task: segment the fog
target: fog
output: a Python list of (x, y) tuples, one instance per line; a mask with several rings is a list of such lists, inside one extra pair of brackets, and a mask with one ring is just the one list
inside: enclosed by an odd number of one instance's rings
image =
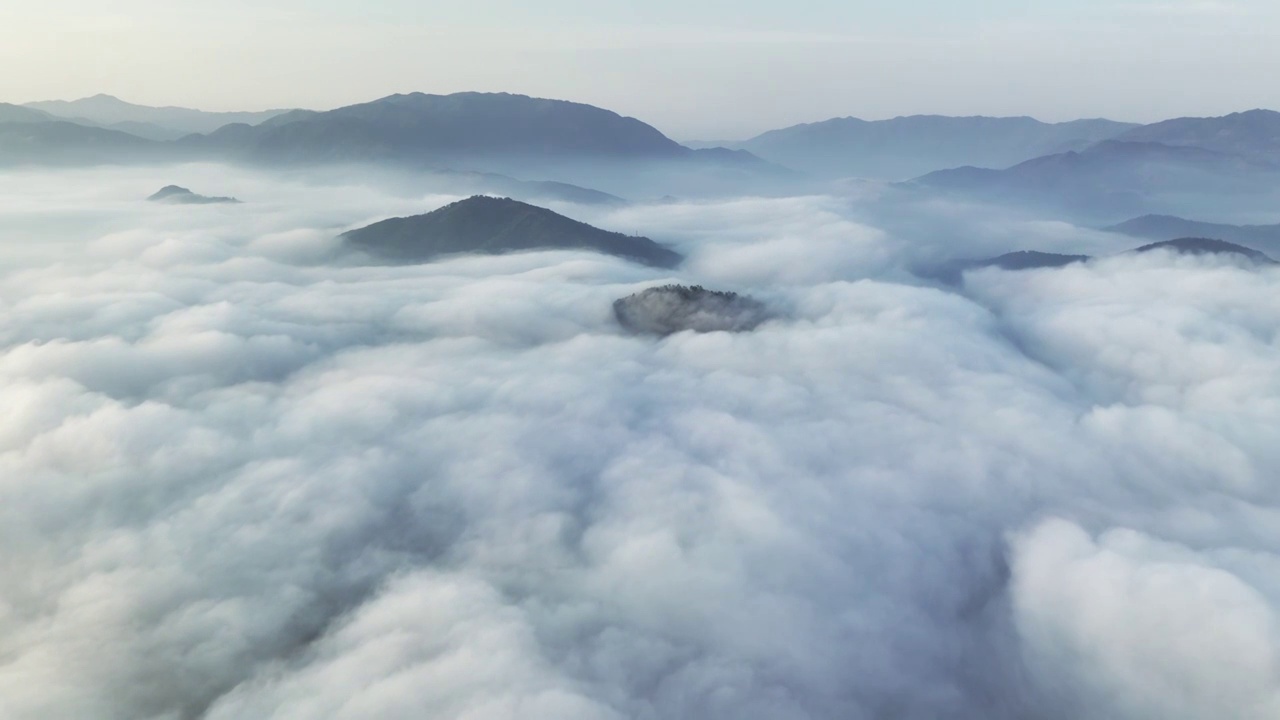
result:
[[(887, 208), (875, 185), (814, 196), (547, 207), (606, 229), (649, 236), (689, 257), (679, 270), (659, 270), (592, 253), (563, 251), (464, 257), (418, 266), (364, 266), (339, 252), (337, 234), (386, 217), (424, 212), (458, 199), (355, 175), (325, 180), (190, 164), (182, 167), (10, 172), (0, 176), (0, 652), (0, 718), (246, 718), (866, 719), (1273, 718), (1280, 714), (1280, 518), (1277, 514), (1280, 417), (1280, 270), (1214, 257), (1118, 256), (1057, 270), (969, 272), (962, 293), (913, 276), (918, 262), (1029, 249), (1100, 253), (1116, 236), (940, 199)], [(669, 282), (747, 294), (777, 311), (754, 331), (634, 335), (616, 324), (614, 300)], [(243, 205), (171, 206), (141, 200), (168, 183), (245, 201)]]

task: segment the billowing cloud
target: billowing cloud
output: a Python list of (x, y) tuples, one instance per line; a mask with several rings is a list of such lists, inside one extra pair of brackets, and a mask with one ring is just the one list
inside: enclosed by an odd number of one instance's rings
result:
[[(1164, 254), (1110, 259), (1056, 271), (971, 273), (963, 295), (922, 285), (901, 270), (931, 238), (875, 228), (872, 209), (825, 197), (561, 210), (612, 230), (642, 232), (690, 254), (685, 269), (664, 272), (589, 253), (555, 252), (462, 258), (414, 267), (365, 267), (329, 257), (338, 231), (384, 217), (434, 209), (453, 198), (392, 192), (355, 178), (322, 184), (203, 167), (11, 175), (2, 190), (23, 200), (0, 210), (0, 718), (196, 718), (879, 718), (1272, 717), (1276, 709), (1277, 520), (1273, 478), (1280, 469), (1277, 271)], [(748, 334), (680, 332), (662, 339), (629, 335), (612, 318), (612, 300), (664, 282), (702, 283), (763, 298), (788, 312)], [(140, 199), (170, 181), (245, 200), (240, 206), (158, 207)], [(1065, 246), (1072, 230), (1053, 225), (1040, 240)]]

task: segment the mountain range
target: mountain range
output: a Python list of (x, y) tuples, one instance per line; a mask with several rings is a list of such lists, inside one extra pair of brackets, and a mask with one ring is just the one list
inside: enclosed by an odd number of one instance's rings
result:
[[(82, 132), (100, 150), (85, 162), (109, 162), (113, 138), (120, 156), (143, 155), (149, 160), (234, 162), (264, 167), (337, 165), (402, 168), (416, 172), (461, 172), (531, 178), (572, 186), (601, 188), (609, 193), (704, 194), (722, 192), (761, 192), (768, 186), (794, 185), (794, 173), (766, 162), (748, 152), (723, 148), (693, 149), (680, 145), (646, 123), (589, 105), (502, 93), (460, 93), (449, 95), (411, 93), (321, 112), (301, 110), (248, 114), (206, 113), (179, 108), (142, 108), (104, 95), (68, 103), (38, 103), (31, 107), (6, 106), (0, 114), (0, 126), (16, 123), (73, 123), (64, 133)], [(37, 163), (42, 153), (61, 161), (78, 142), (52, 143), (28, 130), (16, 161)], [(211, 132), (166, 139), (158, 132), (132, 134), (99, 125), (121, 119), (125, 122), (168, 123), (164, 129), (171, 134), (195, 127), (219, 127)], [(59, 120), (51, 111), (78, 116), (72, 120)], [(0, 144), (0, 162), (11, 159)]]
[(741, 150), (686, 148), (640, 120), (585, 104), (502, 93), (459, 93), (447, 96), (412, 93), (324, 112), (292, 111), (253, 126), (234, 123), (208, 135), (183, 138), (176, 145), (192, 157), (273, 165), (305, 165), (347, 163), (371, 163), (404, 167), (478, 171), (562, 182), (621, 194), (648, 193), (656, 189), (692, 194), (708, 191), (759, 192), (767, 185), (790, 182), (788, 172)]
[[(1255, 212), (1274, 206), (1280, 187), (1280, 113), (1256, 110), (1214, 118), (1183, 118), (1142, 126), (1104, 120), (1045, 123), (1029, 118), (915, 116), (870, 122), (847, 117), (777, 130), (729, 147), (685, 147), (642, 121), (585, 104), (502, 93), (410, 94), (324, 111), (295, 110), (254, 113), (209, 113), (181, 108), (145, 108), (108, 96), (16, 106), (0, 104), (0, 164), (29, 163), (64, 164), (213, 161), (272, 167), (320, 166), (387, 169), (468, 180), (467, 190), (607, 203), (630, 197), (783, 194), (829, 191), (829, 178), (859, 176), (902, 178), (925, 171), (899, 187), (1025, 207), (1092, 224), (1107, 224), (1138, 215)], [(216, 127), (213, 131), (166, 139), (177, 133)], [(148, 135), (129, 123), (159, 127)]]
[(258, 112), (211, 112), (179, 107), (151, 107), (130, 103), (109, 95), (101, 94), (72, 101), (56, 100), (27, 103), (24, 107), (42, 112), (50, 116), (82, 124), (123, 131), (151, 140), (174, 140), (187, 135), (209, 133), (231, 123), (257, 124), (288, 111), (272, 110)]
[(1245, 199), (1260, 192), (1269, 192), (1280, 183), (1280, 167), (1249, 155), (1231, 154), (1195, 146), (1129, 141), (1111, 140), (1097, 143), (1084, 150), (1039, 157), (1005, 169), (965, 167), (934, 172), (916, 179), (914, 185), (957, 193), (987, 201), (1055, 210), (1077, 220), (1105, 221), (1147, 212), (1162, 202), (1176, 205), (1232, 199)]
[(1131, 129), (1118, 136), (1117, 140), (1128, 142), (1151, 142), (1180, 147), (1193, 147), (1280, 164), (1280, 112), (1257, 109), (1213, 118), (1178, 118)]
[(692, 152), (641, 121), (588, 105), (500, 93), (460, 93), (446, 96), (417, 93), (391, 96), (326, 112), (294, 111), (277, 116), (257, 125), (231, 124), (203, 137), (189, 137), (180, 144), (238, 158), (281, 162), (425, 160), (448, 163), (466, 159), (501, 158), (562, 158), (671, 159), (689, 156)]
[(941, 169), (963, 166), (1001, 168), (1044, 155), (1083, 149), (1097, 142), (1112, 139), (1139, 126), (1101, 119), (1049, 124), (1027, 117), (955, 117), (920, 115), (871, 122), (850, 116), (774, 130), (739, 143), (721, 143), (727, 147), (743, 149), (769, 161), (824, 178), (855, 177), (904, 180)]

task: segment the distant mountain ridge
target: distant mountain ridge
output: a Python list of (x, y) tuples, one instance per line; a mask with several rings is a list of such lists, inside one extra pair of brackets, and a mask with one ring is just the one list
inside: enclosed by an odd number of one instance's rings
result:
[(1160, 241), (1186, 237), (1211, 238), (1235, 243), (1250, 244), (1275, 253), (1280, 253), (1280, 224), (1262, 225), (1236, 225), (1195, 221), (1168, 215), (1145, 215), (1103, 229), (1107, 231), (1134, 237)]
[(31, 123), (50, 122), (57, 119), (45, 112), (31, 108), (7, 103), (0, 103), (0, 123)]
[(1168, 120), (1128, 130), (1116, 139), (1128, 142), (1152, 142), (1181, 147), (1195, 147), (1257, 160), (1280, 162), (1280, 112), (1258, 109), (1216, 117), (1187, 117)]
[(446, 95), (401, 94), (325, 112), (295, 111), (272, 118), (257, 126), (230, 125), (208, 135), (183, 138), (175, 146), (196, 158), (273, 166), (373, 164), (413, 169), (472, 171), (566, 183), (622, 196), (766, 193), (796, 186), (795, 174), (743, 151), (686, 148), (640, 120), (585, 104), (503, 93), (461, 93)]
[(1256, 263), (1263, 264), (1276, 264), (1276, 261), (1263, 252), (1237, 244), (1215, 239), (1194, 237), (1195, 238), (1181, 238), (1153, 243), (1136, 248), (1129, 252), (1136, 253), (1146, 253), (1156, 251), (1169, 251), (1181, 254), (1198, 255), (1221, 254), (1242, 256)]
[(1144, 212), (1152, 198), (1161, 195), (1247, 195), (1280, 182), (1280, 166), (1198, 147), (1168, 145), (1151, 142), (1125, 142), (1104, 141), (1085, 149), (1036, 158), (1003, 170), (967, 167), (934, 172), (913, 180), (912, 184), (999, 202), (1015, 201), (1021, 204), (1064, 211), (1073, 217), (1086, 219), (1123, 217)]
[(256, 112), (213, 112), (173, 106), (155, 107), (133, 104), (110, 95), (101, 94), (72, 101), (57, 100), (26, 103), (24, 107), (41, 111), (56, 117), (73, 121), (82, 121), (103, 127), (130, 132), (149, 139), (164, 140), (176, 139), (185, 135), (210, 133), (226, 125), (235, 123), (256, 124), (289, 111), (285, 110), (272, 110)]
[(1083, 148), (1098, 141), (1109, 139), (1138, 126), (1131, 124), (1099, 119), (1047, 124), (1029, 117), (960, 117), (917, 115), (870, 122), (849, 116), (770, 131), (743, 142), (726, 144), (730, 147), (744, 149), (769, 161), (823, 177), (863, 177), (903, 180), (941, 169), (962, 166), (1002, 168), (1042, 155)]
[[(145, 108), (102, 95), (69, 102), (0, 105), (0, 163), (231, 162), (268, 167), (311, 165), (378, 167), (410, 172), (461, 173), (476, 191), (552, 197), (576, 197), (589, 202), (616, 202), (616, 196), (641, 197), (826, 192), (828, 179), (850, 176), (915, 177), (914, 187), (1051, 210), (1076, 221), (1102, 224), (1145, 213), (1195, 214), (1224, 202), (1221, 212), (1254, 211), (1280, 177), (1280, 113), (1258, 110), (1215, 118), (1182, 118), (1140, 127), (1101, 119), (1046, 124), (1031, 118), (913, 116), (881, 121), (840, 118), (773, 131), (730, 147), (685, 147), (642, 121), (585, 104), (504, 93), (408, 94), (326, 111), (297, 110), (256, 113), (207, 113), (181, 108)], [(169, 139), (174, 131), (150, 123), (164, 116), (213, 125), (240, 118), (211, 132)], [(60, 121), (46, 110), (93, 115)]]
[(66, 121), (48, 120), (39, 122), (0, 122), (0, 165), (44, 165), (81, 166), (99, 164), (125, 164), (169, 159), (166, 146), (127, 133), (94, 127), (88, 127)]
[(187, 138), (182, 143), (195, 148), (221, 150), (235, 156), (291, 162), (387, 160), (446, 160), (486, 156), (604, 158), (628, 159), (647, 158), (669, 159), (689, 156), (692, 152), (643, 122), (589, 105), (503, 93), (460, 93), (452, 95), (410, 94), (389, 97), (325, 112), (294, 111), (255, 126), (230, 125), (204, 137)]

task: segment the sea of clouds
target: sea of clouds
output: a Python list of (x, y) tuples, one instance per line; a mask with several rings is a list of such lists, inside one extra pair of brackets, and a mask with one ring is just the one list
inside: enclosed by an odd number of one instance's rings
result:
[[(5, 172), (0, 186), (0, 718), (195, 719), (871, 720), (1274, 719), (1280, 710), (1280, 270), (1162, 253), (1113, 257), (1060, 270), (971, 272), (961, 292), (919, 281), (906, 270), (923, 257), (976, 256), (1020, 249), (1098, 252), (1113, 236), (937, 203), (902, 209), (900, 226), (880, 222), (876, 198), (832, 196), (552, 208), (599, 226), (669, 242), (690, 257), (682, 269), (665, 272), (582, 251), (471, 257), (412, 267), (364, 267), (338, 253), (337, 233), (385, 217), (428, 211), (456, 199), (337, 177), (271, 176), (201, 165), (176, 168)], [(756, 332), (635, 336), (615, 324), (613, 300), (670, 281), (747, 293), (777, 310)], [(166, 206), (140, 200), (174, 181), (206, 194), (238, 196), (244, 205)]]

